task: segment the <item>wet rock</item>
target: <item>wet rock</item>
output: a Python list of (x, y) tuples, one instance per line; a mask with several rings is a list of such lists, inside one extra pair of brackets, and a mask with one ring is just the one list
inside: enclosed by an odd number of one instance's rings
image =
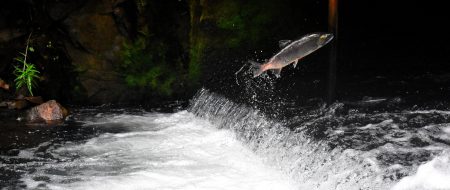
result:
[(5, 80), (0, 79), (0, 88), (4, 89), (5, 90), (9, 90), (9, 86), (10, 88), (9, 84), (4, 81)]
[(28, 102), (24, 99), (15, 99), (17, 100), (13, 100), (6, 102), (8, 108), (11, 109), (15, 109), (20, 110), (26, 108), (28, 106)]
[(42, 97), (38, 96), (34, 97), (25, 97), (22, 95), (18, 95), (15, 99), (9, 100), (7, 100), (0, 102), (0, 107), (8, 107), (8, 109), (12, 109), (21, 110), (31, 105), (42, 104), (43, 102)]
[(36, 104), (40, 104), (44, 103), (44, 102), (41, 96), (32, 96), (30, 97), (24, 97), (24, 99), (31, 103)]
[(31, 108), (27, 113), (26, 117), (28, 121), (33, 122), (45, 121), (48, 122), (62, 120), (68, 115), (68, 110), (62, 106), (57, 102), (54, 100), (50, 100), (38, 106)]

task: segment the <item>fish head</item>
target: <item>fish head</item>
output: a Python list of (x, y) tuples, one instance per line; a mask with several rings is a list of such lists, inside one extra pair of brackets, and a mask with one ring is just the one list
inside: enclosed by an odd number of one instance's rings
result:
[(333, 34), (329, 33), (322, 33), (324, 34), (320, 34), (319, 39), (318, 37), (317, 45), (322, 46), (323, 46), (330, 42), (333, 38), (334, 37)]

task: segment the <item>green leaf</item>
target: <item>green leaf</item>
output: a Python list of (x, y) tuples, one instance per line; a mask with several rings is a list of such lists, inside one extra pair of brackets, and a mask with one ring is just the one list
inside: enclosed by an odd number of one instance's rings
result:
[[(16, 57), (15, 60), (22, 64), (22, 68), (18, 66), (14, 66), (14, 70), (13, 73), (16, 77), (15, 81), (16, 85), (16, 89), (18, 89), (24, 86), (26, 86), (26, 87), (32, 96), (33, 96), (33, 87), (35, 87), (37, 83), (37, 79), (39, 78), (38, 74), (41, 73), (35, 68), (37, 67), (33, 64), (25, 62), (25, 59), (27, 55), (23, 53), (19, 53), (24, 57)], [(32, 50), (29, 51), (34, 51), (34, 49)]]

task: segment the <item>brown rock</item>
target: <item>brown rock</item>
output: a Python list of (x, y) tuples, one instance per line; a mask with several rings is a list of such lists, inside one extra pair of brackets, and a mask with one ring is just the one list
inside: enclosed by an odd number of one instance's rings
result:
[(7, 84), (4, 80), (0, 79), (0, 88), (3, 88), (5, 90), (9, 90), (9, 84)]
[[(68, 32), (70, 37), (75, 43), (67, 43), (67, 50), (70, 57), (77, 58), (72, 60), (72, 63), (77, 69), (85, 71), (79, 74), (80, 89), (83, 89), (80, 95), (87, 98), (91, 101), (100, 104), (104, 103), (115, 102), (122, 98), (126, 89), (126, 83), (123, 81), (121, 73), (117, 73), (117, 68), (122, 62), (119, 56), (126, 38), (120, 34), (112, 14), (114, 2), (110, 0), (100, 0), (98, 1), (87, 1), (85, 5), (80, 9), (71, 14), (63, 21), (70, 29)], [(72, 45), (77, 43), (77, 46)]]
[(24, 99), (31, 103), (36, 104), (42, 104), (43, 102), (43, 100), (41, 96), (32, 96), (30, 97), (25, 97)]
[(57, 102), (54, 100), (50, 100), (38, 106), (36, 106), (30, 109), (27, 114), (27, 120), (32, 122), (41, 121), (43, 120), (47, 122), (59, 120), (63, 120), (68, 114), (68, 113), (67, 109), (62, 106)]
[(24, 108), (28, 106), (28, 102), (26, 100), (22, 99), (17, 99), (19, 100), (12, 100), (6, 103), (9, 109), (17, 109), (19, 110)]

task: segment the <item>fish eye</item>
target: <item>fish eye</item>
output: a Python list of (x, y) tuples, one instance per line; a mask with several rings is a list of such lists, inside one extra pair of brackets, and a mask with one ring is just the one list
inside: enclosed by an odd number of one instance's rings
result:
[(319, 44), (324, 43), (325, 39), (326, 41), (327, 36), (325, 35), (321, 35), (319, 38), (318, 42)]

